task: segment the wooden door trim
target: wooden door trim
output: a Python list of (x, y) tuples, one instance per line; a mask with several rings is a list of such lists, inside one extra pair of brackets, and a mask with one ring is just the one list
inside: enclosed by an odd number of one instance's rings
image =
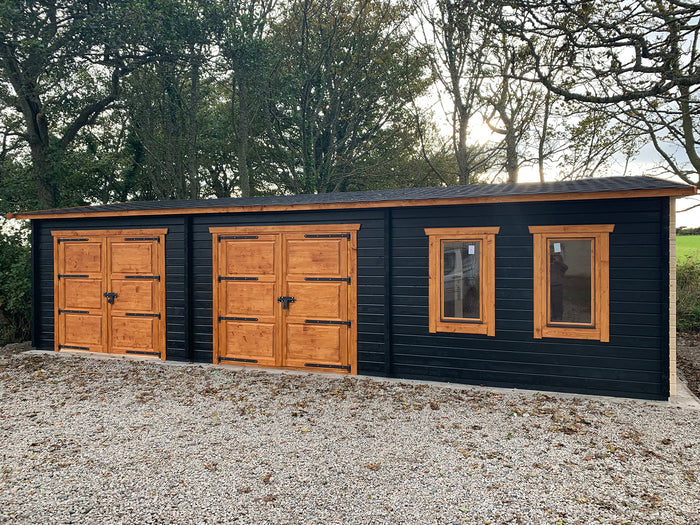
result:
[(215, 234), (240, 233), (289, 233), (310, 232), (308, 231), (327, 233), (342, 233), (350, 231), (358, 231), (362, 224), (306, 224), (304, 225), (259, 226), (214, 227), (209, 228), (210, 233)]
[(348, 332), (348, 362), (351, 366), (351, 375), (357, 375), (357, 299), (357, 234), (352, 234), (347, 244), (348, 253), (347, 254), (348, 274), (351, 279), (351, 283), (348, 287), (348, 319), (351, 323)]
[(50, 234), (54, 237), (74, 237), (95, 236), (99, 237), (106, 236), (148, 235), (155, 236), (162, 236), (168, 234), (168, 228), (158, 228), (156, 229), (125, 229), (103, 230), (52, 230)]

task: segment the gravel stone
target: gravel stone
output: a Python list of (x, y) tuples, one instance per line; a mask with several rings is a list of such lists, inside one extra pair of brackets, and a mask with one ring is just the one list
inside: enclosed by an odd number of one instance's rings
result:
[(120, 358), (101, 359), (65, 354), (27, 352), (3, 356), (0, 372), (0, 523), (25, 524), (397, 524), (695, 524), (700, 523), (700, 413), (662, 403), (489, 389), (309, 373), (284, 373), (207, 365), (185, 365)]

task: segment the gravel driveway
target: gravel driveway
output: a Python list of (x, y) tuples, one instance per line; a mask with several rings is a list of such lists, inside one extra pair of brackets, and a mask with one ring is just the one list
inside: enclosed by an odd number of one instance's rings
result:
[(700, 411), (672, 408), (664, 404), (433, 385), (314, 374), (271, 373), (209, 366), (177, 365), (121, 359), (96, 359), (66, 355), (28, 353), (0, 357), (0, 522), (17, 524), (94, 523), (386, 524), (550, 524), (630, 523), (693, 524), (700, 523)]

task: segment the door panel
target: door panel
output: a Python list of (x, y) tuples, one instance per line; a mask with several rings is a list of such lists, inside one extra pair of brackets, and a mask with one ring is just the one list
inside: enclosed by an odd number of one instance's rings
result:
[(276, 332), (274, 323), (225, 321), (227, 352), (221, 356), (223, 361), (237, 363), (253, 362), (262, 366), (275, 366), (275, 360)]
[(103, 350), (103, 331), (102, 327), (103, 321), (102, 317), (97, 315), (88, 315), (69, 313), (64, 312), (59, 316), (60, 320), (63, 337), (61, 344), (64, 346), (83, 347), (87, 346), (89, 350), (98, 352)]
[[(55, 239), (55, 255), (56, 283), (55, 287), (56, 349), (71, 349), (118, 353), (134, 353), (164, 357), (164, 281), (164, 236), (167, 230), (109, 230), (61, 231), (51, 232)], [(114, 300), (111, 304), (107, 298), (110, 294)]]
[(149, 313), (157, 313), (158, 309), (157, 304), (157, 287), (158, 283), (154, 280), (116, 279), (111, 279), (111, 291), (118, 294), (112, 306), (113, 315), (118, 312)]
[(255, 276), (259, 277), (266, 276), (274, 279), (275, 271), (275, 254), (276, 240), (274, 236), (254, 236), (258, 239), (236, 239), (222, 240), (224, 248), (224, 275), (231, 276)]
[(305, 238), (303, 234), (288, 234), (287, 238), (286, 255), (286, 273), (290, 278), (295, 279), (306, 277), (341, 277), (347, 270), (342, 267), (343, 259), (343, 252), (346, 251), (347, 243), (346, 239), (337, 239), (333, 238), (323, 239)]
[(270, 282), (225, 281), (222, 286), (223, 297), (225, 305), (224, 316), (245, 317), (268, 318), (273, 319), (275, 313), (276, 297), (275, 295), (276, 283)]
[(306, 365), (312, 364), (338, 366), (347, 365), (346, 353), (347, 327), (336, 325), (319, 325), (287, 323), (287, 338), (285, 361), (288, 366), (310, 368)]
[(338, 282), (289, 282), (287, 286), (288, 295), (293, 296), (296, 301), (290, 306), (288, 317), (323, 319), (345, 320), (347, 301), (347, 284)]
[(111, 239), (111, 272), (118, 274), (122, 273), (137, 274), (148, 274), (157, 272), (157, 243), (154, 241), (126, 241), (122, 242)]
[(89, 278), (71, 278), (63, 277), (62, 280), (63, 305), (65, 309), (86, 310), (96, 310), (98, 315), (101, 313), (103, 297), (103, 280), (99, 278), (87, 279)]
[(86, 241), (63, 241), (59, 246), (62, 268), (60, 273), (95, 273), (102, 274), (103, 270), (102, 257), (103, 243), (101, 239)]
[(131, 353), (136, 352), (140, 353), (151, 352), (155, 352), (157, 345), (159, 320), (151, 317), (131, 317), (113, 316), (111, 327), (111, 352), (116, 353)]

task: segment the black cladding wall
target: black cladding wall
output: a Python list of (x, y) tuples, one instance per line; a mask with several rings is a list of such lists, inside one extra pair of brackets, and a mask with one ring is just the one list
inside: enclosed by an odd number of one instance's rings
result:
[[(408, 208), (91, 219), (34, 221), (37, 230), (34, 341), (40, 349), (53, 349), (53, 262), (51, 230), (166, 227), (167, 359), (212, 362), (212, 237), (207, 228), (214, 226), (361, 223), (358, 235), (358, 372), (362, 374), (451, 381), (463, 383), (661, 399), (668, 397), (668, 198), (412, 207)], [(610, 240), (610, 342), (533, 338), (532, 239), (528, 225), (615, 224)], [(501, 226), (496, 239), (496, 337), (428, 332), (428, 239), (423, 230), (427, 227), (468, 227)]]
[[(443, 380), (470, 383), (660, 399), (668, 397), (668, 198), (461, 206), (394, 210), (392, 240), (392, 374), (400, 377)], [(615, 224), (615, 230), (610, 236), (610, 342), (533, 338), (533, 286), (532, 239), (528, 225), (592, 224)], [(426, 267), (428, 245), (423, 227), (501, 226), (496, 239), (496, 337), (428, 332), (428, 280)]]

